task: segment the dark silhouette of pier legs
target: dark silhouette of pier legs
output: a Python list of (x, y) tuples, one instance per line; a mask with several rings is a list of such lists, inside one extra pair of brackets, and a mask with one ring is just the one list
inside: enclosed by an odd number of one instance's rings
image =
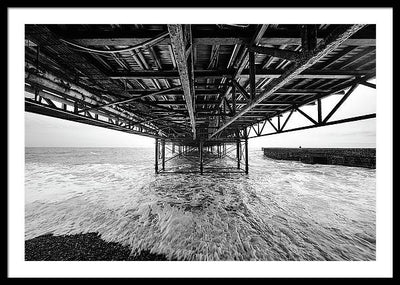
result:
[(241, 158), (240, 153), (240, 148), (241, 146), (240, 141), (239, 139), (236, 143), (236, 151), (237, 165), (237, 169), (240, 169), (240, 162)]
[[(224, 172), (243, 173), (248, 174), (249, 169), (248, 164), (248, 154), (247, 139), (243, 137), (239, 137), (232, 140), (226, 141), (218, 141), (212, 142), (200, 140), (187, 142), (183, 141), (172, 141), (162, 138), (155, 138), (155, 174), (166, 173), (200, 173), (200, 175), (215, 171)], [(190, 165), (186, 170), (178, 165), (172, 163), (171, 167), (166, 166), (166, 163), (176, 158), (182, 158), (186, 163), (190, 161)], [(229, 160), (234, 161), (234, 164), (229, 163)], [(226, 161), (219, 161), (226, 158)]]
[(158, 171), (158, 165), (159, 149), (159, 139), (156, 138), (155, 141), (155, 172), (157, 175)]
[(247, 175), (249, 170), (248, 161), (248, 139), (246, 136), (245, 141), (245, 172)]
[(203, 142), (200, 142), (199, 149), (199, 153), (200, 169), (200, 173), (202, 176), (203, 172)]
[(162, 140), (162, 144), (161, 142), (162, 146), (162, 170), (165, 171), (165, 140)]

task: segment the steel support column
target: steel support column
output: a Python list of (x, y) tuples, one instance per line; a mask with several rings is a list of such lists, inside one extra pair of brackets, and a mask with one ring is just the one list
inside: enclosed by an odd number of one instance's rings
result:
[(319, 98), (318, 100), (317, 98), (317, 102), (318, 116), (318, 124), (321, 124), (322, 122), (322, 111), (321, 98)]
[(246, 136), (245, 141), (245, 172), (247, 175), (249, 171), (248, 158), (248, 139)]
[(199, 152), (200, 168), (200, 173), (202, 176), (203, 172), (203, 142), (200, 142), (199, 147)]
[(240, 169), (240, 151), (241, 145), (240, 140), (237, 140), (236, 146), (236, 150), (237, 164), (237, 169)]
[(165, 140), (162, 140), (161, 145), (162, 143), (162, 169), (164, 172), (165, 168)]
[(155, 173), (158, 174), (158, 165), (159, 149), (159, 139), (156, 138), (155, 141)]
[(255, 96), (255, 55), (253, 51), (250, 51), (248, 57), (249, 55), (249, 75), (250, 95), (250, 99), (251, 101), (254, 100)]

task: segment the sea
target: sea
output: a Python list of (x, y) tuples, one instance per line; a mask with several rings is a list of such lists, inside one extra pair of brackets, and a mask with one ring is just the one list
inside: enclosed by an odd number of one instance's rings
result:
[(219, 171), (218, 169), (235, 169), (235, 151), (227, 149), (228, 157), (207, 159), (204, 175), (175, 170), (197, 169), (194, 159), (178, 156), (168, 147), (165, 167), (166, 173), (156, 174), (154, 170), (154, 145), (146, 148), (25, 148), (25, 240), (46, 234), (63, 235), (96, 232), (106, 241), (119, 243), (130, 248), (133, 255), (145, 250), (158, 254), (164, 254), (168, 259), (189, 260), (249, 260), (272, 261), (351, 260), (376, 260), (376, 169), (330, 165), (304, 164), (300, 162), (276, 160), (264, 157), (260, 148), (249, 149), (249, 175), (236, 171)]

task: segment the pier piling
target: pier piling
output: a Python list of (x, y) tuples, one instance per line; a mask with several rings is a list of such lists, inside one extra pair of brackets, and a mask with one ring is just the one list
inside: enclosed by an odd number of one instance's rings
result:
[(200, 169), (200, 173), (202, 176), (203, 172), (203, 142), (200, 142), (199, 149), (199, 153)]
[(240, 146), (241, 148), (240, 140), (237, 140), (236, 145), (236, 151), (237, 165), (237, 169), (240, 169)]
[(245, 172), (247, 175), (249, 171), (248, 158), (248, 139), (246, 136), (245, 141)]
[(165, 140), (162, 140), (162, 170), (165, 171)]
[(158, 164), (159, 150), (159, 146), (158, 148), (159, 142), (158, 143), (159, 139), (157, 137), (155, 140), (155, 173), (158, 174)]

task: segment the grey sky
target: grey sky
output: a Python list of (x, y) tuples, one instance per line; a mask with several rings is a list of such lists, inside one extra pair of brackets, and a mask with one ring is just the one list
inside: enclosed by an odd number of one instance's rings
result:
[[(25, 112), (25, 147), (147, 147), (153, 147), (154, 139), (73, 122)], [(336, 125), (257, 138), (250, 140), (249, 147), (369, 147), (375, 147), (376, 133), (376, 119), (369, 119), (364, 121)], [(376, 112), (376, 90), (360, 85), (330, 120), (335, 120), (353, 116), (362, 115)], [(285, 129), (301, 126), (309, 124), (308, 120), (299, 113), (294, 113)], [(322, 110), (324, 117), (342, 96), (334, 95), (323, 100)], [(316, 106), (307, 106), (302, 109), (316, 118)], [(267, 124), (263, 132), (273, 131), (272, 127)]]

